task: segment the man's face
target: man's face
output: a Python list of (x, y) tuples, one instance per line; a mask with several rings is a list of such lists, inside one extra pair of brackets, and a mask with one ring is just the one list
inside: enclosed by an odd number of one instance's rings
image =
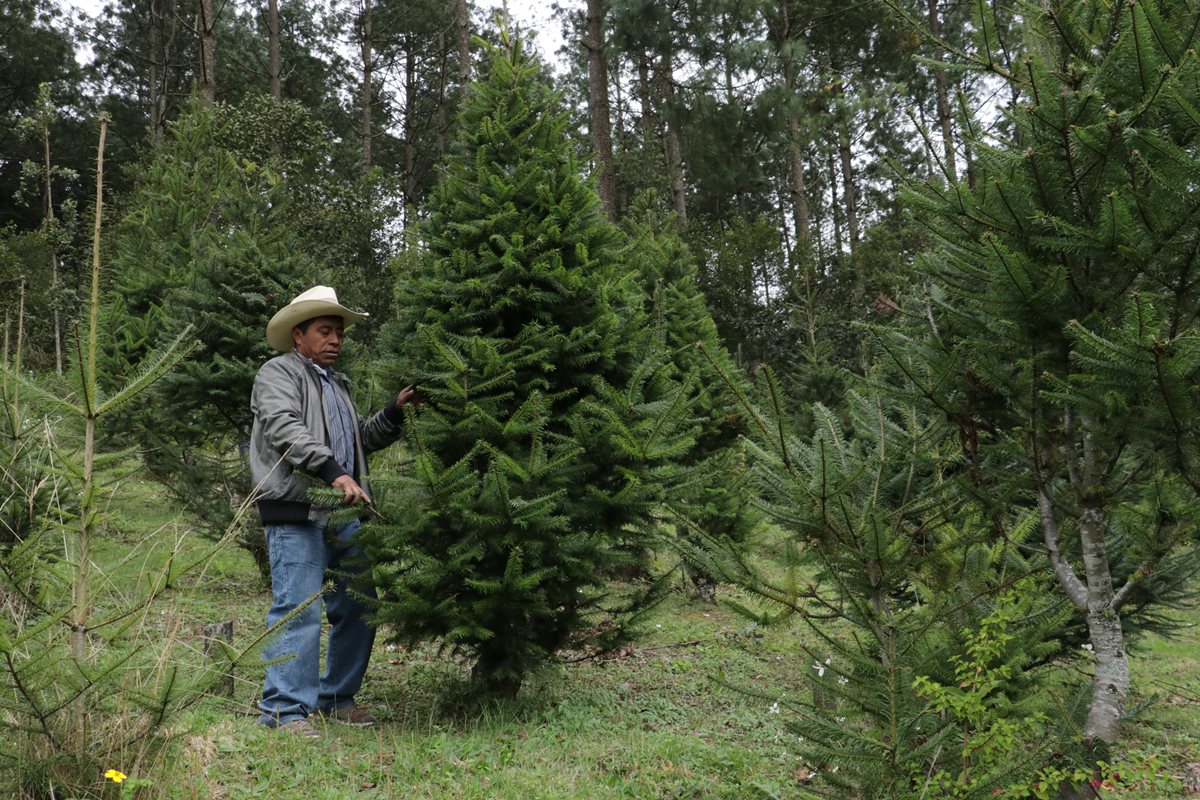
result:
[(307, 329), (302, 331), (300, 326), (296, 326), (292, 332), (294, 346), (297, 352), (323, 367), (332, 366), (338, 359), (344, 339), (344, 327), (342, 317), (325, 316), (313, 319), (308, 325)]

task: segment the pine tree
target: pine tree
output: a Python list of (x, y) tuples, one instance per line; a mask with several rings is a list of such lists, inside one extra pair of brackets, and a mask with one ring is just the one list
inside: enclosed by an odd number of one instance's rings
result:
[[(133, 378), (107, 391), (99, 378), (101, 231), (106, 120), (101, 120), (97, 162), (90, 294), (84, 329), (74, 331), (75, 359), (63, 382), (48, 385), (20, 369), (19, 360), (0, 362), (0, 405), (6, 425), (0, 447), (5, 484), (19, 475), (37, 483), (17, 489), (6, 486), (0, 501), (0, 521), (18, 520), (17, 540), (0, 552), (0, 595), (6, 610), (0, 617), (0, 714), (12, 739), (0, 752), (0, 790), (13, 797), (39, 796), (57, 790), (75, 796), (93, 795), (106, 758), (117, 756), (128, 770), (153, 759), (167, 741), (162, 730), (177, 712), (207, 695), (226, 671), (198, 659), (194, 641), (183, 642), (160, 626), (142, 626), (152, 604), (182, 575), (209, 562), (217, 547), (198, 557), (184, 554), (182, 540), (154, 555), (141, 544), (128, 544), (119, 558), (98, 546), (119, 524), (107, 511), (127, 475), (133, 451), (104, 449), (102, 431), (109, 421), (145, 400), (145, 394), (189, 353), (186, 329), (135, 366)], [(214, 650), (216, 660), (229, 667), (257, 658), (260, 641), (240, 652), (221, 643)], [(120, 577), (131, 563), (138, 578), (130, 583)], [(33, 518), (25, 516), (36, 510), (46, 511)]]
[[(0, 505), (0, 572), (3, 572), (3, 560), (11, 547), (22, 542), (37, 528), (39, 519), (50, 510), (53, 491), (49, 443), (38, 435), (38, 418), (23, 405), (19, 382), (9, 379), (9, 374), (22, 375), (25, 370), (23, 359), (25, 347), (25, 300), (23, 288), (19, 292), (14, 316), (6, 318), (0, 355), (0, 487), (4, 500)], [(5, 253), (0, 239), (0, 259)], [(0, 589), (0, 598), (7, 594)]]
[[(299, 245), (288, 189), (277, 174), (221, 146), (222, 122), (216, 112), (196, 107), (169, 126), (169, 137), (143, 166), (116, 229), (114, 274), (106, 313), (113, 336), (106, 359), (107, 381), (116, 383), (144, 354), (189, 326), (203, 347), (149, 391), (146, 402), (122, 417), (118, 430), (137, 436), (149, 472), (220, 536), (251, 487), (237, 446), (248, 439), (251, 417), (248, 399), (256, 370), (272, 354), (262, 335), (264, 321), (306, 277), (311, 281), (318, 271)], [(249, 534), (242, 541), (265, 571), (265, 554), (260, 535)]]
[[(685, 540), (693, 540), (692, 527), (710, 536), (733, 543), (743, 542), (758, 521), (751, 504), (744, 450), (738, 438), (747, 428), (737, 400), (737, 392), (747, 393), (749, 384), (719, 339), (717, 329), (700, 290), (696, 263), (681, 237), (674, 217), (655, 212), (653, 196), (640, 199), (634, 216), (622, 225), (629, 240), (621, 260), (637, 270), (644, 290), (651, 303), (651, 324), (646, 327), (647, 336), (660, 338), (679, 381), (686, 381), (696, 394), (690, 400), (690, 414), (698, 424), (695, 444), (678, 463), (679, 470), (666, 489), (666, 501), (679, 521), (676, 533)], [(700, 598), (714, 603), (717, 577), (688, 564), (688, 573)], [(725, 383), (733, 380), (733, 389)]]
[(676, 428), (687, 412), (684, 387), (672, 391), (664, 373), (666, 361), (633, 332), (641, 325), (636, 279), (617, 268), (617, 232), (604, 222), (595, 191), (582, 178), (567, 132), (570, 119), (535, 65), (503, 34), (501, 48), (492, 49), (490, 71), (470, 91), (457, 140), (421, 227), (424, 248), (414, 273), (401, 283), (397, 304), (403, 316), (392, 343), (398, 373), (418, 382), (428, 402), (410, 417), (408, 432), (414, 460), (399, 488), (380, 509), (390, 523), (362, 532), (387, 596), (377, 617), (405, 641), (435, 639), (474, 658), (474, 680), (490, 693), (512, 696), (528, 673), (559, 650), (594, 638), (597, 615), (611, 609), (607, 576), (620, 566), (644, 567), (645, 543), (637, 531), (658, 495), (651, 471), (690, 443)]
[(901, 365), (916, 357), (922, 368), (911, 373), (919, 402), (957, 421), (966, 447), (964, 469), (1001, 516), (1036, 508), (1046, 574), (1087, 627), (1094, 660), (1091, 703), (1083, 736), (1114, 743), (1130, 688), (1127, 638), (1142, 626), (1166, 622), (1157, 611), (1189, 597), (1187, 581), (1200, 563), (1191, 523), (1200, 484), (1196, 382), (1200, 361), (1196, 323), (1200, 308), (1200, 202), (1194, 189), (1200, 173), (1200, 68), (1195, 57), (1200, 18), (1194, 6), (1172, 0), (1134, 0), (1128, 3), (1049, 3), (1028, 18), (1028, 54), (1009, 72), (984, 23), (974, 64), (1006, 80), (1018, 102), (1006, 111), (1013, 138), (993, 141), (971, 123), (976, 182), (922, 186), (912, 195), (939, 244), (922, 259), (934, 292), (912, 317), (921, 330), (883, 332), (881, 342)]
[[(1032, 514), (1016, 520), (999, 538), (977, 502), (959, 489), (952, 469), (961, 451), (953, 425), (943, 417), (893, 402), (880, 388), (896, 380), (879, 375), (846, 398), (844, 416), (817, 404), (811, 437), (799, 435), (772, 371), (763, 372), (763, 406), (746, 403), (752, 470), (764, 513), (786, 533), (783, 562), (770, 572), (726, 542), (701, 537), (691, 557), (757, 599), (755, 604), (726, 603), (763, 627), (799, 616), (813, 634), (800, 656), (808, 666), (801, 687), (753, 688), (775, 702), (798, 741), (794, 746), (811, 773), (807, 791), (821, 797), (884, 800), (925, 797), (987, 797), (999, 786), (1017, 785), (1048, 761), (1054, 721), (1039, 713), (1041, 668), (1061, 647), (1050, 634), (1063, 622), (1054, 599), (1031, 589), (1025, 579), (1019, 600), (999, 596), (1031, 571), (1007, 540), (1025, 541), (1035, 526)], [(987, 675), (970, 695), (975, 716), (965, 725), (939, 709), (936, 687), (960, 685), (954, 665), (969, 663)], [(971, 791), (939, 795), (933, 787), (946, 775)], [(978, 750), (1002, 731), (1003, 752)], [(998, 617), (1005, 631), (978, 634)], [(985, 639), (987, 650), (982, 656), (971, 648)], [(992, 685), (991, 679), (1003, 673), (1009, 679)]]

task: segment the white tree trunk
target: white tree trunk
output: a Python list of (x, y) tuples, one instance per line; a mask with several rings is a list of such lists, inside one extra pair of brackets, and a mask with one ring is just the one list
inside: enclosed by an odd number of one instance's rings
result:
[[(1103, 459), (1099, 458), (1092, 433), (1100, 423), (1087, 419), (1076, 421), (1070, 408), (1064, 410), (1063, 427), (1065, 435), (1063, 450), (1073, 494), (1082, 498), (1077, 524), (1083, 572), (1082, 578), (1061, 552), (1061, 541), (1052, 485), (1044, 480), (1039, 491), (1039, 511), (1047, 553), (1058, 583), (1069, 600), (1085, 617), (1096, 668), (1093, 685), (1092, 701), (1084, 728), (1084, 738), (1114, 743), (1119, 739), (1119, 725), (1130, 688), (1130, 674), (1120, 610), (1133, 585), (1129, 583), (1119, 591), (1115, 591), (1106, 544), (1108, 521), (1100, 489), (1104, 481)], [(1153, 562), (1148, 562), (1143, 568), (1152, 570)]]

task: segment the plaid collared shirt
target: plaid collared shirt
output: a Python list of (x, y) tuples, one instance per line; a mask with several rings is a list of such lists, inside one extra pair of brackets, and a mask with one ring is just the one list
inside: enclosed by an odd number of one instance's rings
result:
[(354, 443), (354, 413), (347, 405), (334, 385), (327, 370), (314, 363), (312, 367), (320, 378), (327, 415), (327, 426), (330, 437), (330, 447), (338, 464), (348, 473), (357, 479)]

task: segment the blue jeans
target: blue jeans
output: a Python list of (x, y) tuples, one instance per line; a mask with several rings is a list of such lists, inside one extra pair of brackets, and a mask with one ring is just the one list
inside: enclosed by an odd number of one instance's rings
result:
[[(316, 711), (328, 711), (353, 705), (368, 663), (376, 631), (365, 619), (367, 609), (363, 602), (352, 594), (351, 587), (373, 596), (374, 589), (354, 582), (365, 571), (360, 548), (351, 541), (361, 524), (356, 520), (340, 528), (327, 531), (312, 523), (265, 526), (270, 561), (273, 601), (266, 618), (268, 628), (295, 613), (264, 651), (266, 661), (291, 656), (287, 660), (268, 665), (260, 703), (260, 723), (273, 726), (305, 718)], [(325, 672), (319, 675), (322, 603), (330, 625)], [(336, 570), (332, 589), (295, 614), (296, 609), (322, 590), (327, 570)]]

